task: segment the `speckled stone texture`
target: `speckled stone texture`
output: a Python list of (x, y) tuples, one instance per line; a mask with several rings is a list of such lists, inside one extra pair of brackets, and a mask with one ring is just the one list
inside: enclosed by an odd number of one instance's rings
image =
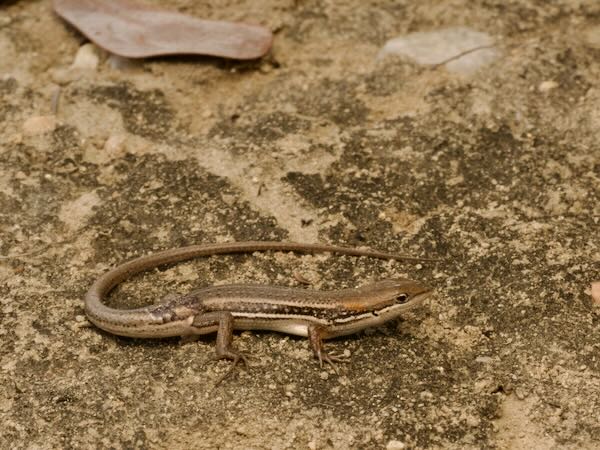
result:
[[(273, 53), (261, 61), (237, 62), (201, 57), (173, 57), (134, 62), (116, 59), (94, 48), (97, 64), (72, 65), (85, 39), (54, 15), (48, 0), (0, 2), (0, 255), (0, 289), (0, 448), (314, 449), (449, 448), (600, 448), (600, 310), (592, 303), (590, 284), (600, 279), (600, 48), (598, 44), (599, 1), (373, 1), (251, 0), (150, 2), (201, 18), (262, 24), (275, 33)], [(407, 264), (329, 255), (302, 256), (279, 253), (210, 258), (163, 268), (132, 279), (114, 291), (109, 304), (125, 308), (155, 302), (166, 295), (216, 283), (248, 282), (295, 286), (305, 277), (313, 290), (357, 286), (378, 278), (409, 276), (435, 287), (435, 295), (424, 307), (383, 328), (328, 342), (329, 351), (351, 355), (351, 363), (320, 370), (305, 340), (270, 332), (243, 332), (234, 338), (239, 349), (253, 356), (249, 368), (213, 387), (230, 363), (213, 361), (214, 336), (192, 342), (120, 339), (86, 325), (81, 298), (94, 279), (106, 269), (134, 256), (187, 244), (249, 239), (329, 242), (444, 258), (438, 263)], [(484, 32), (493, 37), (499, 57), (476, 72), (465, 75), (399, 58), (376, 58), (384, 43), (392, 37), (458, 26)]]

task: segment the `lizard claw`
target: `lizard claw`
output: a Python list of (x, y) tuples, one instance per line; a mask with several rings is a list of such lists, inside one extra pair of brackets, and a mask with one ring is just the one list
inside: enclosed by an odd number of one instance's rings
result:
[(319, 364), (322, 369), (323, 365), (323, 361), (330, 365), (334, 372), (339, 375), (336, 365), (336, 363), (349, 363), (349, 357), (342, 354), (340, 355), (329, 354), (325, 352), (322, 349), (317, 352), (316, 356), (319, 360)]
[(223, 352), (216, 355), (211, 359), (216, 360), (227, 359), (232, 360), (231, 367), (218, 379), (214, 387), (217, 387), (222, 381), (230, 376), (234, 371), (237, 365), (240, 363), (245, 367), (249, 367), (248, 360), (249, 358), (245, 355), (237, 351), (229, 350), (230, 351)]

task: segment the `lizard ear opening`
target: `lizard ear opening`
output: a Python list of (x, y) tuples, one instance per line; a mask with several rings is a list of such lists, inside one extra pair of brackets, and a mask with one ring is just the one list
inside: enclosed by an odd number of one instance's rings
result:
[(403, 293), (396, 296), (395, 301), (397, 303), (406, 303), (408, 300), (408, 295), (404, 293)]

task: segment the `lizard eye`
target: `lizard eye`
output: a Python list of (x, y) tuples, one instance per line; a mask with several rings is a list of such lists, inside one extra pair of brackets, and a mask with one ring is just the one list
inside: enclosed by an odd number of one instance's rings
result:
[(402, 294), (397, 295), (395, 299), (396, 301), (396, 303), (404, 303), (408, 301), (408, 297), (407, 294), (402, 293)]

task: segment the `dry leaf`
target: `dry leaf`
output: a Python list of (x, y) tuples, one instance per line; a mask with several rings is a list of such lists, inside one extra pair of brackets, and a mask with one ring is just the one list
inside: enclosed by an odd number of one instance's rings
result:
[(124, 57), (135, 58), (177, 54), (199, 54), (238, 59), (252, 59), (261, 57), (269, 51), (272, 43), (272, 33), (264, 27), (232, 22), (201, 20), (179, 13), (139, 4), (126, 0), (117, 1), (97, 0), (53, 0), (54, 10), (64, 19), (79, 30), (94, 43), (110, 52)]

